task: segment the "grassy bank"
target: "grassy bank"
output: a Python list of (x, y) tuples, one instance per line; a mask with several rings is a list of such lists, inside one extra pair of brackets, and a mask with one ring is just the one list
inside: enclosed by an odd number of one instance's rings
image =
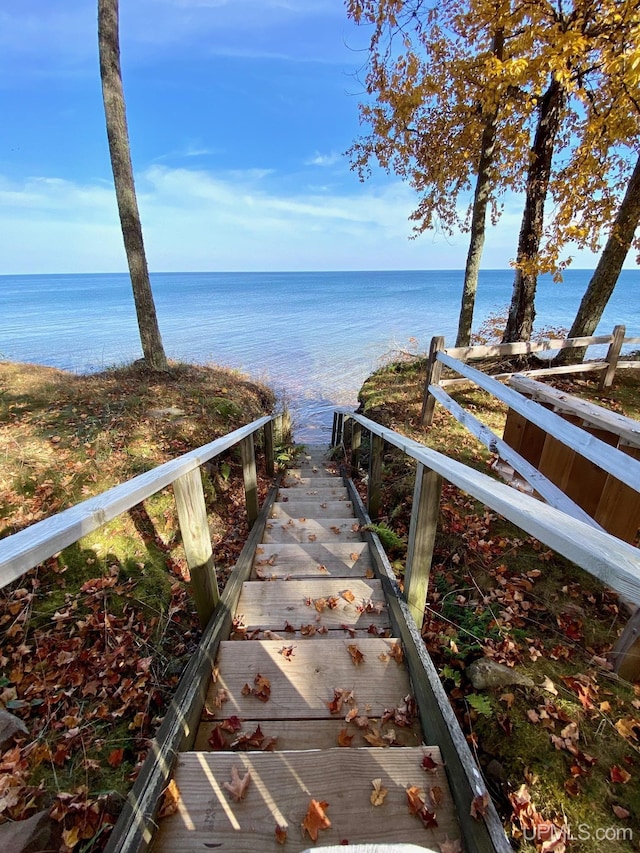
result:
[[(455, 488), (444, 485), (438, 534), (422, 635), (435, 662), (454, 709), (485, 776), (495, 802), (514, 843), (523, 850), (574, 850), (586, 853), (640, 850), (640, 686), (618, 680), (606, 658), (630, 614), (615, 595), (593, 578)], [(419, 427), (425, 362), (413, 361), (385, 366), (369, 378), (359, 393), (364, 415), (489, 474), (492, 455), (438, 405), (431, 429)], [(403, 455), (389, 449), (384, 457), (383, 515), (380, 519), (398, 575), (402, 578), (414, 482), (414, 468)], [(640, 378), (637, 371), (619, 371), (613, 389), (601, 395), (594, 380), (554, 380), (554, 386), (640, 420)], [(475, 659), (486, 656), (532, 679), (534, 687), (512, 685), (491, 689), (474, 689), (466, 669)], [(501, 436), (507, 412), (484, 393), (469, 386), (451, 393), (457, 401)]]
[[(188, 659), (199, 637), (171, 490), (164, 490), (32, 571), (0, 593), (0, 705), (24, 721), (30, 733), (17, 739), (0, 758), (0, 821), (22, 819), (48, 806), (61, 825), (63, 850), (100, 850)], [(273, 391), (231, 370), (176, 364), (165, 374), (150, 373), (138, 364), (88, 376), (79, 376), (46, 367), (0, 362), (0, 450), (3, 462), (0, 483), (0, 536), (5, 536), (218, 437), (274, 409)], [(221, 586), (235, 561), (247, 532), (240, 457), (232, 450), (205, 467), (203, 478), (211, 533)]]

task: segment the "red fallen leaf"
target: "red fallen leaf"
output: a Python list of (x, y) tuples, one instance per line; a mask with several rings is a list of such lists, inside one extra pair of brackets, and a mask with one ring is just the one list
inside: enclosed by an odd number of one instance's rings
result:
[(343, 690), (341, 689), (334, 688), (334, 697), (332, 701), (327, 703), (329, 709), (331, 714), (337, 714), (341, 711), (344, 701)]
[(622, 768), (615, 765), (610, 768), (610, 778), (611, 782), (615, 783), (619, 783), (626, 784), (631, 778), (631, 774)]
[(329, 807), (329, 803), (325, 801), (318, 801), (312, 798), (307, 813), (302, 823), (303, 831), (309, 834), (310, 838), (315, 842), (318, 838), (319, 831), (327, 829), (331, 826), (331, 822), (325, 814), (325, 810)]
[(423, 758), (421, 765), (424, 770), (428, 772), (436, 769), (442, 765), (434, 761), (432, 757), (427, 753)]
[(618, 805), (613, 804), (612, 809), (614, 813), (619, 819), (626, 819), (630, 816), (630, 812), (626, 809)]
[(340, 730), (337, 740), (338, 745), (341, 747), (347, 747), (351, 746), (354, 735), (349, 735), (346, 726)]
[(107, 759), (108, 764), (113, 768), (116, 768), (120, 766), (123, 760), (124, 755), (124, 751), (123, 747), (118, 749), (112, 750)]
[(575, 797), (579, 795), (581, 791), (580, 787), (578, 783), (577, 779), (572, 777), (565, 780), (564, 785), (564, 789), (570, 796)]
[(351, 626), (344, 623), (342, 624), (341, 625), (341, 629), (349, 633), (352, 638), (356, 636), (356, 629)]
[(231, 782), (223, 782), (223, 786), (234, 798), (236, 802), (240, 802), (245, 797), (251, 778), (249, 770), (241, 778), (236, 767), (232, 765), (231, 772)]
[(351, 644), (347, 647), (352, 659), (352, 661), (357, 667), (363, 660), (364, 662), (365, 657), (356, 644)]
[(339, 606), (340, 601), (339, 597), (335, 596), (330, 596), (327, 600), (327, 606), (331, 609), (335, 609)]
[(264, 740), (264, 736), (258, 723), (257, 729), (250, 734), (243, 732), (230, 744), (230, 749), (235, 750), (244, 747), (253, 747), (260, 750)]
[(438, 826), (435, 813), (430, 811), (420, 795), (420, 789), (416, 786), (412, 786), (406, 789), (407, 799), (410, 813), (420, 818), (426, 828), (432, 828)]
[(275, 838), (277, 843), (284, 846), (287, 842), (287, 829), (282, 827), (278, 825), (275, 829)]
[(485, 816), (490, 801), (488, 792), (485, 791), (482, 795), (477, 795), (472, 802), (470, 812), (471, 818), (478, 819)]
[(287, 621), (283, 629), (285, 633), (296, 633), (296, 629), (288, 622)]
[(317, 630), (315, 626), (308, 624), (309, 625), (304, 625), (300, 627), (300, 632), (302, 636), (313, 636)]
[(222, 734), (220, 725), (217, 725), (212, 728), (208, 741), (209, 746), (214, 750), (226, 750), (226, 742)]
[(180, 793), (175, 780), (172, 779), (162, 793), (162, 798), (159, 810), (158, 811), (158, 817), (161, 818), (172, 815), (178, 811), (180, 798)]
[(295, 645), (285, 646), (278, 651), (283, 657), (286, 661), (290, 661), (294, 655)]
[(242, 729), (242, 722), (236, 715), (232, 715), (227, 719), (220, 723), (220, 728), (230, 733), (234, 733)]

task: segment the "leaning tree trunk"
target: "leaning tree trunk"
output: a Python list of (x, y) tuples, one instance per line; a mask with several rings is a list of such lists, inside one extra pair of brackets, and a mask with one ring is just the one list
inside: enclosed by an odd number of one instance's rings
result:
[[(485, 241), (486, 215), (492, 184), (491, 170), (493, 163), (497, 128), (498, 108), (497, 105), (486, 119), (481, 141), (481, 148), (473, 204), (469, 247), (467, 256), (456, 343), (457, 347), (470, 345), (471, 332), (481, 259)], [(502, 60), (504, 39), (502, 31), (497, 31), (493, 43), (493, 53)]]
[[(587, 337), (593, 335), (616, 285), (622, 266), (630, 248), (637, 228), (640, 222), (640, 156), (634, 168), (605, 246), (581, 302), (577, 313), (567, 337)], [(561, 350), (555, 361), (562, 364), (579, 362), (583, 360), (587, 348)]]
[(148, 367), (157, 370), (167, 370), (167, 362), (161, 338), (149, 276), (143, 240), (142, 230), (136, 197), (128, 134), (120, 61), (118, 0), (98, 0), (98, 30), (100, 69), (108, 141), (118, 208), (124, 243), (131, 280), (144, 359)]
[(565, 101), (565, 92), (561, 83), (554, 79), (541, 99), (538, 120), (527, 178), (525, 207), (520, 231), (513, 291), (507, 324), (502, 343), (530, 340), (535, 316), (535, 295), (537, 284), (537, 258), (542, 237), (544, 221), (544, 207), (550, 179), (553, 151)]

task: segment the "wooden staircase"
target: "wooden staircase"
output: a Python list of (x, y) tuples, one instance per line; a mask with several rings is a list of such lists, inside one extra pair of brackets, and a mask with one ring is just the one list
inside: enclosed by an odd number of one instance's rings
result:
[(374, 575), (371, 555), (335, 466), (325, 461), (326, 448), (311, 448), (298, 468), (288, 470), (255, 558), (251, 579), (243, 585), (229, 640), (221, 641), (193, 751), (178, 755), (173, 781), (174, 805), (160, 821), (153, 848), (156, 853), (214, 849), (222, 851), (300, 851), (317, 846), (351, 844), (412, 844), (428, 850), (461, 849), (459, 827), (438, 747), (422, 745), (420, 728), (401, 644), (393, 637), (381, 583)]

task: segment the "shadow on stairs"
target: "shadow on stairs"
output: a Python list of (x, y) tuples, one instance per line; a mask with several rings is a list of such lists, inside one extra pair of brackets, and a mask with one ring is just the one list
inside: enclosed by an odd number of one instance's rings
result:
[[(309, 447), (300, 466), (287, 472), (254, 560), (251, 578), (243, 586), (229, 639), (221, 642), (193, 750), (178, 755), (172, 788), (176, 795), (173, 813), (160, 819), (153, 851), (177, 853), (211, 849), (243, 853), (319, 849), (316, 845), (364, 845), (359, 849), (428, 850), (462, 851), (461, 834), (438, 747), (424, 745), (401, 642), (393, 636), (382, 586), (374, 571), (370, 550), (335, 465), (326, 461), (327, 447)], [(398, 845), (390, 848), (365, 845)]]

